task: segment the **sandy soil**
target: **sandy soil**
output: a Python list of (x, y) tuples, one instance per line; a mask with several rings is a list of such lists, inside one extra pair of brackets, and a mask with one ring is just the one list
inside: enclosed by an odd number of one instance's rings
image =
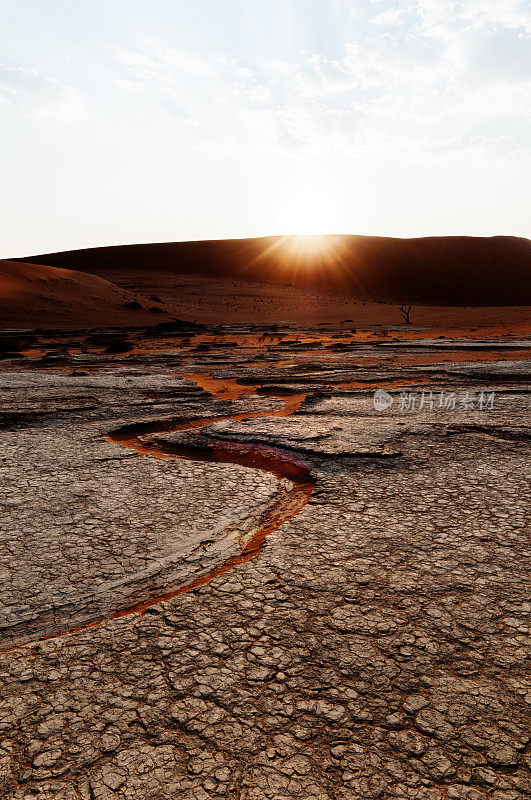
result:
[(115, 246), (40, 255), (21, 260), (18, 268), (14, 262), (2, 262), (4, 290), (0, 287), (5, 303), (0, 316), (0, 325), (86, 326), (91, 325), (139, 326), (157, 323), (156, 314), (211, 324), (286, 324), (315, 327), (324, 325), (367, 331), (378, 326), (393, 330), (405, 322), (399, 308), (402, 301), (412, 305), (411, 322), (418, 334), (459, 336), (471, 332), (483, 336), (528, 335), (531, 321), (531, 241), (514, 237), (434, 237), (417, 239), (353, 236), (326, 236), (322, 237), (270, 237), (254, 239), (184, 242)]
[[(401, 336), (418, 337), (443, 335), (464, 336), (471, 334), (487, 338), (499, 335), (528, 335), (531, 329), (531, 307), (476, 307), (414, 306), (411, 313), (412, 326), (404, 326), (398, 306), (384, 302), (359, 301), (334, 294), (284, 286), (204, 276), (173, 273), (117, 270), (110, 273), (107, 280), (80, 272), (4, 261), (0, 263), (2, 301), (0, 325), (6, 327), (91, 327), (103, 325), (121, 327), (152, 325), (171, 317), (211, 324), (266, 324), (291, 323), (312, 327), (325, 326), (352, 331), (365, 338), (388, 327), (390, 337), (398, 328)], [(140, 303), (141, 308), (130, 308), (128, 303)]]
[(114, 285), (103, 278), (87, 273), (48, 266), (7, 261), (0, 261), (0, 326), (6, 327), (65, 326), (133, 325), (152, 324), (167, 318), (159, 303), (137, 297), (135, 293)]
[[(373, 326), (402, 326), (403, 319), (396, 304), (359, 300), (331, 293), (312, 291), (293, 287), (178, 273), (115, 270), (109, 273), (109, 279), (123, 287), (143, 295), (154, 292), (175, 316), (211, 324), (234, 324), (291, 322), (300, 325), (332, 324), (336, 328), (355, 329), (367, 329)], [(444, 332), (452, 329), (457, 336), (477, 328), (477, 334), (488, 336), (499, 334), (527, 334), (531, 328), (531, 306), (498, 307), (458, 307), (425, 305), (413, 307), (411, 314), (412, 327), (421, 327)]]

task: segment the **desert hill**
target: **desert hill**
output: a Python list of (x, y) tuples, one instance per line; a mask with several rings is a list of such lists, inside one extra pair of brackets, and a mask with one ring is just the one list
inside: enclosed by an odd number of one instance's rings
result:
[(150, 311), (149, 308), (161, 305), (145, 301), (129, 291), (119, 287), (96, 275), (45, 265), (29, 264), (5, 260), (0, 262), (0, 327), (40, 327), (63, 325), (67, 327), (78, 326), (154, 324), (167, 318), (166, 311)]
[(276, 237), (113, 246), (41, 255), (20, 260), (72, 269), (78, 269), (111, 279), (120, 284), (127, 275), (142, 275), (145, 285), (156, 286), (157, 282), (149, 277), (155, 274), (196, 275), (290, 286), (300, 289), (343, 294), (361, 299), (398, 303), (402, 301), (425, 305), (480, 306), (531, 305), (531, 241), (523, 238), (500, 236), (490, 238), (468, 237), (436, 237), (407, 239), (361, 236), (324, 236), (320, 237)]

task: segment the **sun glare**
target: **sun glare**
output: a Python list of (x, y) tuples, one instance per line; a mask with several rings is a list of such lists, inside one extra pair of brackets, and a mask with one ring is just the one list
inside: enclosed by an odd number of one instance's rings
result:
[(298, 188), (280, 198), (276, 209), (277, 231), (273, 244), (259, 259), (276, 263), (282, 267), (284, 278), (288, 273), (295, 275), (302, 273), (306, 276), (316, 270), (320, 272), (341, 271), (343, 267), (342, 229), (343, 225), (343, 210), (338, 204), (338, 198), (319, 186), (307, 186)]
[(316, 255), (323, 251), (327, 248), (327, 240), (323, 235), (317, 234), (303, 234), (286, 237), (286, 246), (293, 252), (302, 257)]

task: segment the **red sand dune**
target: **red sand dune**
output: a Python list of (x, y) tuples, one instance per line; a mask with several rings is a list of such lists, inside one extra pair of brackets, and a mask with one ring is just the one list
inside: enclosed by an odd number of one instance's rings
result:
[[(149, 311), (145, 308), (129, 308), (127, 304), (137, 302), (136, 295), (92, 274), (42, 265), (21, 263), (12, 261), (0, 261), (0, 327), (93, 326), (104, 325), (111, 326), (153, 324), (165, 319), (168, 315)], [(140, 299), (142, 305), (156, 305)]]
[(290, 285), (299, 288), (338, 293), (362, 299), (399, 303), (402, 299), (408, 303), (471, 306), (531, 305), (531, 240), (501, 236), (489, 238), (465, 237), (437, 237), (410, 239), (358, 236), (327, 236), (323, 237), (271, 237), (252, 239), (146, 244), (96, 248), (43, 255), (21, 260), (83, 270), (102, 276), (110, 276), (119, 283), (120, 273), (144, 273), (145, 282), (155, 287), (158, 281), (149, 279), (154, 273), (197, 274), (264, 283)]

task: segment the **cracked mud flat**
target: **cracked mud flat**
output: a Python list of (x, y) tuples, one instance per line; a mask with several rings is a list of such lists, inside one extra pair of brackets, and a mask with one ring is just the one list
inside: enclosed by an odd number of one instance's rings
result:
[[(40, 332), (24, 351), (0, 362), (1, 589), (0, 797), (11, 800), (328, 799), (373, 798), (516, 800), (531, 794), (529, 734), (531, 691), (529, 676), (529, 444), (530, 430), (529, 341), (520, 339), (419, 340), (359, 342), (345, 334), (231, 326), (162, 336), (146, 329), (129, 332), (132, 350), (115, 356), (92, 344), (94, 332)], [(433, 410), (400, 411), (399, 393), (424, 389), (435, 397)], [(462, 409), (459, 396), (496, 392), (493, 410)], [(390, 410), (374, 411), (373, 389), (388, 388), (395, 400)], [(439, 391), (457, 393), (456, 409), (437, 410)]]

